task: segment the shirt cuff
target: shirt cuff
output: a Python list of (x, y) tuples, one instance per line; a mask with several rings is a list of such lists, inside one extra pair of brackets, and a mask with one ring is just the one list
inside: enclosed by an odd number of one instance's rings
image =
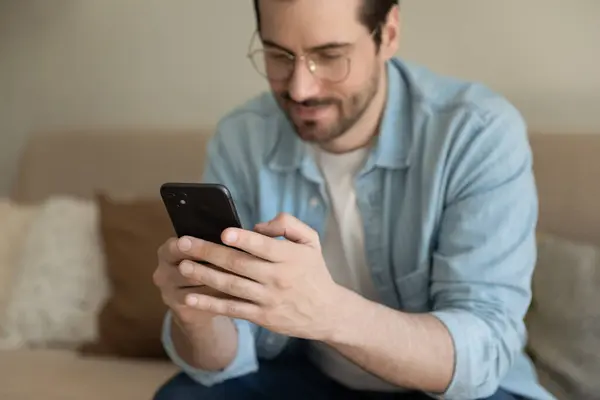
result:
[(162, 333), (162, 339), (163, 345), (167, 354), (176, 365), (181, 368), (183, 372), (202, 385), (208, 387), (221, 383), (227, 380), (249, 374), (258, 370), (258, 364), (255, 346), (254, 336), (249, 322), (242, 320), (233, 320), (238, 333), (238, 340), (237, 353), (231, 364), (224, 369), (219, 371), (207, 371), (195, 368), (186, 363), (177, 353), (174, 347), (171, 336), (171, 329), (172, 315), (169, 310), (165, 316)]
[(489, 397), (486, 393), (491, 389), (487, 384), (484, 388), (476, 384), (482, 368), (487, 368), (482, 363), (483, 355), (479, 351), (489, 340), (489, 331), (482, 326), (483, 322), (472, 315), (459, 311), (437, 311), (430, 313), (443, 323), (449, 332), (454, 344), (454, 373), (450, 384), (444, 393), (427, 393), (427, 395), (435, 399), (460, 399)]

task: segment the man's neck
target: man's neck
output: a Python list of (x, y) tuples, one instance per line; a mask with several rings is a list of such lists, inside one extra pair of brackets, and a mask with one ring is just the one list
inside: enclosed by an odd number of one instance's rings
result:
[(338, 154), (350, 152), (369, 145), (373, 137), (378, 134), (381, 119), (386, 105), (388, 81), (387, 72), (384, 68), (377, 92), (362, 117), (347, 131), (340, 137), (330, 142), (318, 145), (325, 151)]

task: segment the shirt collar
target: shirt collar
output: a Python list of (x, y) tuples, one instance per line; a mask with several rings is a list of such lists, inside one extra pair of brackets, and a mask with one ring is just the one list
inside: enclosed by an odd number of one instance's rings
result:
[[(369, 169), (375, 166), (393, 169), (403, 168), (410, 166), (411, 145), (412, 141), (410, 124), (411, 122), (410, 101), (407, 87), (402, 75), (400, 61), (393, 59), (387, 63), (388, 88), (386, 106), (381, 123), (379, 134), (365, 168)], [(293, 132), (293, 127), (282, 113), (283, 122), (276, 143), (267, 159), (268, 166), (275, 171), (290, 171), (301, 168), (307, 176), (313, 177), (315, 181), (320, 181), (318, 169), (314, 163), (307, 145)]]

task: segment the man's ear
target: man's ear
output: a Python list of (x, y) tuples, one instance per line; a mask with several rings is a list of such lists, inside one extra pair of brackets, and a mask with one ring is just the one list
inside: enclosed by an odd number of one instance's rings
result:
[(395, 5), (389, 12), (386, 22), (382, 27), (382, 39), (380, 52), (384, 59), (389, 59), (394, 57), (399, 50), (401, 37), (401, 14), (399, 5)]

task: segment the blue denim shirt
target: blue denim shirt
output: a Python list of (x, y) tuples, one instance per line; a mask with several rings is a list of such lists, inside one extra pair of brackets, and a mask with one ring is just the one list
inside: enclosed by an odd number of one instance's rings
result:
[[(449, 329), (456, 349), (455, 372), (451, 384), (443, 397), (450, 399), (475, 399), (493, 394), (499, 386), (532, 399), (552, 399), (538, 384), (532, 364), (525, 354), (526, 330), (523, 320), (531, 300), (531, 280), (536, 258), (535, 228), (539, 211), (526, 126), (519, 112), (503, 98), (482, 86), (439, 76), (422, 67), (393, 58), (388, 64), (388, 98), (377, 142), (355, 181), (358, 205), (365, 230), (365, 251), (372, 277), (383, 303), (389, 307), (411, 313), (432, 313)], [(231, 191), (244, 226), (251, 229), (256, 223), (269, 220), (284, 212), (294, 215), (323, 235), (327, 215), (331, 209), (323, 178), (305, 145), (296, 135), (269, 92), (253, 99), (224, 117), (209, 145), (204, 181), (225, 184)], [(290, 339), (242, 320), (235, 321), (239, 333), (238, 353), (231, 365), (218, 373), (192, 369), (175, 353), (170, 337), (170, 314), (166, 315), (163, 336), (165, 348), (175, 363), (201, 384), (208, 386), (257, 370), (259, 358), (274, 358), (289, 344)]]

